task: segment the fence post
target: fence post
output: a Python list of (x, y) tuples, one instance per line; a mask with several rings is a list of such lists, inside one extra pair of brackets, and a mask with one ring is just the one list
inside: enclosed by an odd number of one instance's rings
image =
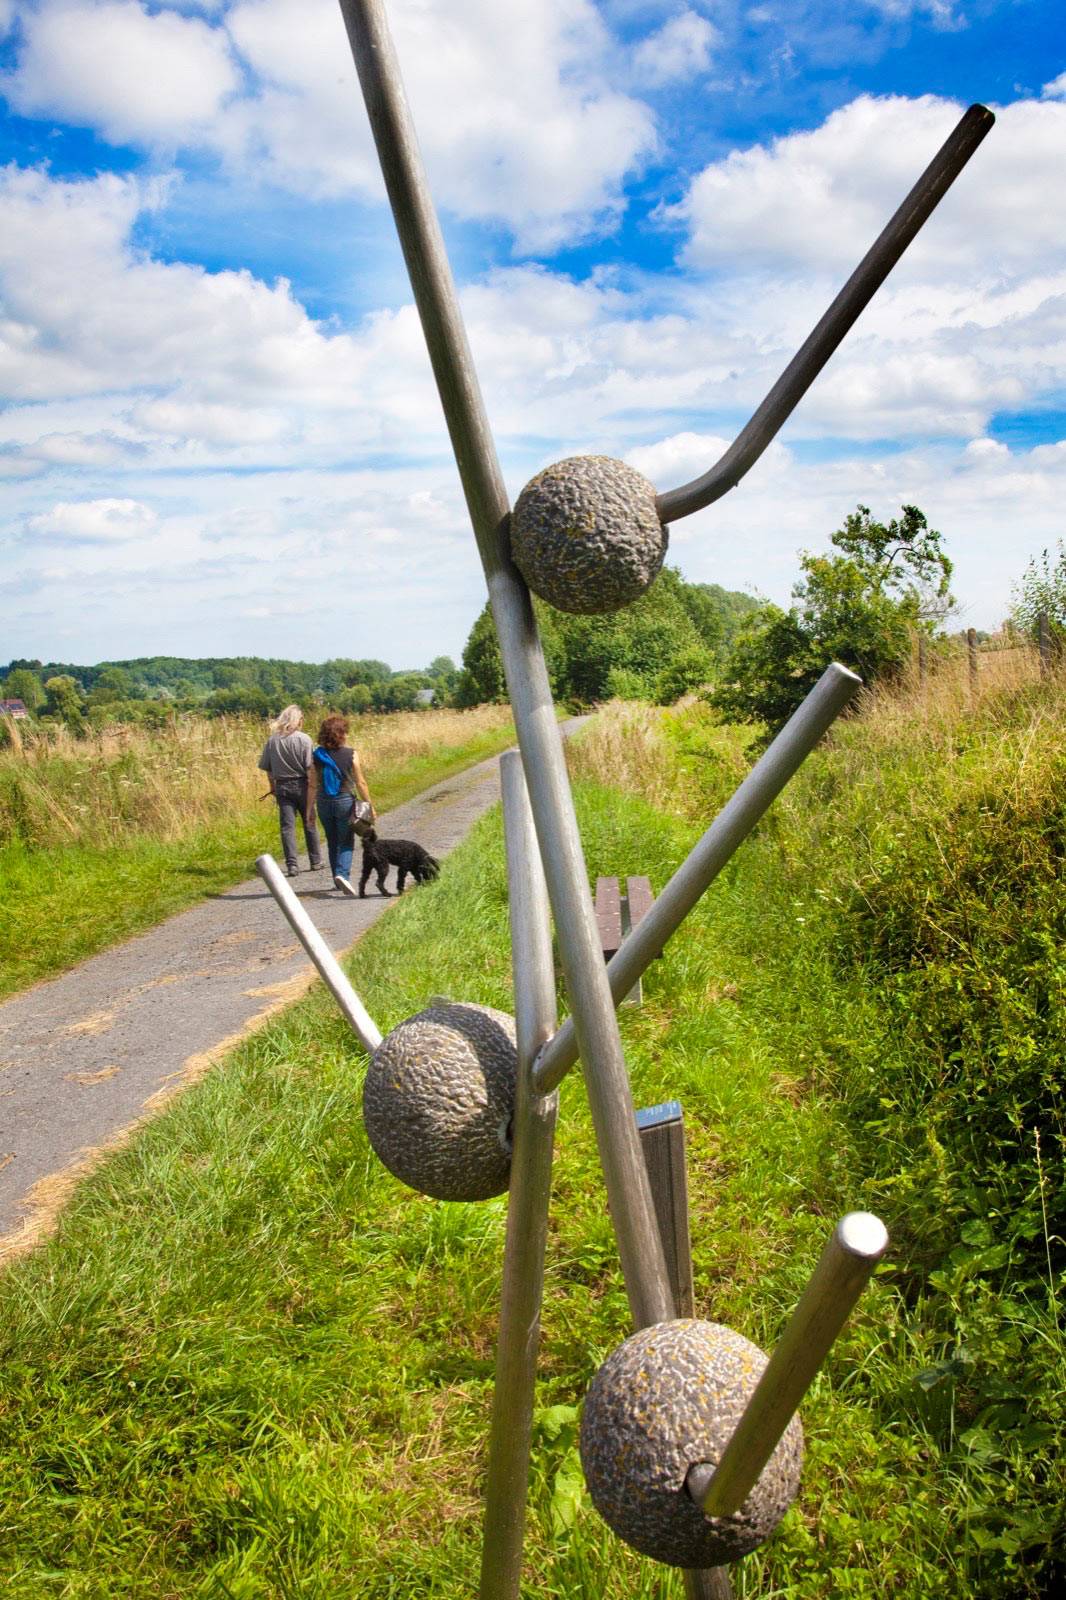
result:
[(971, 698), (976, 698), (978, 682), (978, 656), (976, 630), (972, 627), (967, 629), (966, 633), (969, 671), (969, 685)]
[(918, 666), (919, 686), (924, 688), (928, 673), (927, 640), (924, 634), (920, 633), (918, 637)]
[(1047, 676), (1051, 667), (1051, 638), (1049, 617), (1047, 611), (1041, 611), (1038, 616), (1038, 628), (1040, 671), (1042, 677)]

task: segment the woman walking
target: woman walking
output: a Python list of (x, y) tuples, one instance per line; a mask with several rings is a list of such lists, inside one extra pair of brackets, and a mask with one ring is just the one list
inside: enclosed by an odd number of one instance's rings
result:
[(270, 726), (270, 733), (257, 766), (268, 775), (270, 790), (277, 801), (282, 845), (288, 876), (295, 876), (299, 870), (297, 855), (296, 816), (301, 818), (311, 872), (319, 870), (322, 865), (320, 842), (314, 820), (312, 744), (310, 737), (301, 730), (302, 714), (300, 707), (293, 703), (282, 710)]
[(376, 817), (356, 751), (346, 744), (348, 725), (344, 717), (332, 714), (324, 720), (319, 731), (319, 743), (313, 752), (312, 782), (316, 790), (318, 815), (326, 836), (330, 867), (337, 890), (354, 897), (358, 893), (350, 881), (353, 846), (351, 823), (353, 806), (357, 796), (371, 805), (371, 820)]

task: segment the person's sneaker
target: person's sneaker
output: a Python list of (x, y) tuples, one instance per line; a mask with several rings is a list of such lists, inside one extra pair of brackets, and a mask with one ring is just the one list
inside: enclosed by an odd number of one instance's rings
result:
[(355, 888), (349, 880), (339, 875), (334, 875), (334, 883), (338, 890), (347, 895), (353, 897), (357, 897), (357, 892)]
[(320, 861), (317, 861), (309, 863), (309, 870), (312, 872), (317, 872), (323, 869), (324, 862)]
[(292, 878), (298, 875), (300, 870), (299, 866), (295, 864), (288, 864), (286, 870), (288, 878)]

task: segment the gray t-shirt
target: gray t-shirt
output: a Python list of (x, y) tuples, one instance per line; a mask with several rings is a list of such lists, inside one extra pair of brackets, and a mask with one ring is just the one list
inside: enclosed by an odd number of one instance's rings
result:
[(287, 734), (273, 734), (268, 738), (258, 763), (259, 769), (269, 773), (276, 781), (280, 779), (305, 779), (312, 762), (312, 741), (307, 733), (298, 730)]

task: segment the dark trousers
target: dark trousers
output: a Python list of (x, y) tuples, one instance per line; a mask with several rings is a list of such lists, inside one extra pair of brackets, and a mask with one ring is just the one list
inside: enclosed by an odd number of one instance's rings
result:
[(296, 821), (297, 815), (301, 818), (310, 865), (315, 866), (321, 864), (321, 848), (313, 811), (308, 810), (308, 784), (306, 779), (286, 779), (275, 780), (275, 797), (278, 805), (282, 845), (287, 867), (292, 868), (297, 866), (297, 846)]

